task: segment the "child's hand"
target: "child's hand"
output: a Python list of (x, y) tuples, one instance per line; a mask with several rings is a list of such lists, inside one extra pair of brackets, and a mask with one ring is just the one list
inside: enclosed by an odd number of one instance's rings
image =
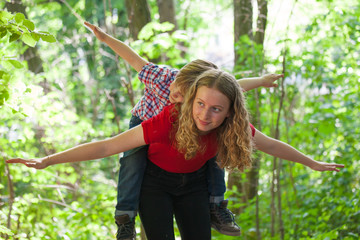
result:
[(262, 79), (262, 86), (265, 87), (269, 88), (272, 87), (276, 87), (279, 85), (273, 82), (281, 78), (282, 76), (283, 78), (283, 74), (267, 74), (261, 77)]
[(93, 31), (94, 34), (97, 38), (98, 39), (103, 42), (105, 41), (107, 34), (101, 30), (101, 29), (96, 26), (85, 21), (84, 24), (86, 26)]
[(49, 158), (31, 159), (25, 159), (19, 158), (16, 158), (12, 159), (6, 160), (6, 163), (21, 163), (29, 167), (37, 169), (43, 169), (47, 167), (49, 165), (46, 162), (46, 160)]
[(337, 168), (344, 168), (344, 165), (342, 164), (331, 163), (321, 162), (317, 162), (314, 166), (310, 166), (311, 169), (318, 171), (334, 171), (338, 172), (341, 170)]

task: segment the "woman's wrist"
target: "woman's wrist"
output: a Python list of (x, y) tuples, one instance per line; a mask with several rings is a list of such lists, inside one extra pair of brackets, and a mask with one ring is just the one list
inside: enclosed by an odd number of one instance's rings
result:
[(43, 158), (42, 161), (42, 162), (45, 168), (46, 167), (52, 165), (51, 162), (51, 156), (47, 156)]

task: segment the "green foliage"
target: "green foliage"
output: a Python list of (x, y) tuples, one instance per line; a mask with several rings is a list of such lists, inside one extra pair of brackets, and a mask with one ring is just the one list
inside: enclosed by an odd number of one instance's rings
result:
[(19, 39), (24, 43), (33, 48), (37, 42), (41, 39), (47, 42), (55, 42), (56, 40), (53, 35), (52, 35), (47, 32), (39, 31), (40, 32), (35, 31), (35, 24), (31, 21), (25, 18), (25, 16), (21, 13), (12, 14), (6, 11), (0, 11), (0, 109), (10, 97), (10, 93), (9, 84), (13, 76), (13, 72), (23, 68), (23, 64), (21, 62), (11, 55), (13, 52), (11, 48), (10, 44)]
[(174, 28), (173, 24), (167, 22), (163, 23), (154, 22), (150, 22), (142, 28), (138, 36), (139, 40), (133, 42), (131, 46), (142, 56), (146, 56), (150, 59), (160, 59), (161, 62), (168, 65), (172, 67), (179, 68), (186, 64), (186, 59), (181, 58), (181, 51), (179, 47), (179, 42), (186, 42), (188, 39), (188, 37), (184, 30), (178, 30), (171, 32), (170, 31)]
[[(10, 184), (3, 159), (18, 156), (29, 158), (38, 157), (63, 150), (83, 142), (106, 138), (126, 129), (131, 103), (122, 82), (130, 80), (134, 87), (135, 101), (142, 93), (142, 86), (124, 62), (116, 58), (113, 51), (98, 41), (94, 37), (73, 14), (72, 10), (85, 19), (110, 31), (115, 37), (127, 42), (127, 17), (123, 1), (113, 1), (111, 6), (106, 6), (107, 1), (67, 0), (71, 9), (57, 1), (47, 2), (35, 0), (22, 2), (32, 7), (26, 7), (30, 21), (21, 15), (1, 11), (0, 31), (0, 87), (1, 107), (5, 103), (12, 106), (0, 108), (0, 145), (2, 149), (0, 163), (0, 237), (9, 236), (20, 239), (113, 239), (116, 231), (113, 216), (116, 199), (116, 187), (118, 164), (118, 155), (103, 160), (55, 166), (39, 171), (16, 165), (9, 166), (15, 197), (13, 204), (10, 208)], [(337, 174), (314, 172), (298, 164), (283, 162), (281, 173), (282, 210), (286, 239), (358, 239), (360, 235), (359, 183), (360, 155), (358, 140), (360, 136), (358, 64), (359, 49), (359, 7), (351, 1), (321, 1), (328, 13), (315, 16), (309, 25), (297, 30), (298, 38), (278, 40), (278, 47), (287, 44), (285, 90), (286, 95), (280, 120), (280, 138), (318, 160), (344, 163), (347, 167)], [(155, 21), (147, 25), (140, 34), (140, 40), (130, 44), (140, 55), (156, 59), (162, 64), (179, 67), (186, 63), (190, 55), (181, 56), (177, 43), (185, 42), (191, 46), (206, 33), (209, 19), (215, 16), (204, 10), (211, 8), (211, 12), (230, 8), (232, 1), (182, 1), (177, 1), (178, 21), (180, 28), (187, 25), (186, 32), (179, 30), (171, 32), (173, 26), (167, 23), (160, 24)], [(243, 37), (235, 46), (240, 57), (234, 71), (237, 78), (260, 75), (264, 72), (281, 72), (283, 52), (274, 57), (264, 55), (264, 48)], [(280, 89), (258, 89), (260, 117), (256, 116), (256, 100), (254, 91), (247, 93), (248, 105), (252, 112), (254, 126), (261, 126), (264, 133), (273, 136), (279, 105)], [(261, 154), (259, 195), (260, 227), (262, 239), (279, 239), (279, 234), (271, 236), (270, 186), (272, 175), (272, 158)], [(230, 205), (236, 214), (236, 219), (242, 228), (242, 239), (256, 239), (255, 200), (241, 203), (243, 196), (237, 188), (228, 191), (226, 197), (230, 197)], [(36, 75), (25, 70), (29, 62), (18, 59), (29, 46), (37, 46), (43, 62), (44, 73)], [(213, 239), (235, 239), (212, 231)], [(35, 27), (54, 33), (54, 37), (43, 32), (35, 31)], [(119, 129), (116, 124), (116, 118), (121, 120)], [(200, 41), (199, 47), (206, 46), (206, 42)], [(10, 209), (10, 227), (7, 222)], [(140, 232), (139, 219), (136, 232)], [(111, 97), (116, 104), (112, 106)]]
[[(359, 41), (354, 40), (360, 38), (358, 23), (360, 22), (359, 7), (354, 1), (345, 4), (336, 1), (324, 3), (324, 8), (329, 10), (324, 14), (314, 17), (312, 22), (304, 28), (299, 28), (298, 39), (286, 39), (278, 42), (281, 48), (286, 47), (285, 78), (285, 96), (280, 121), (280, 139), (289, 143), (315, 159), (321, 161), (343, 163), (347, 167), (336, 174), (312, 172), (296, 165), (283, 162), (281, 179), (282, 193), (282, 212), (285, 231), (285, 239), (358, 239), (360, 235), (358, 216), (359, 216), (359, 178), (357, 173), (359, 169), (359, 145), (357, 140), (359, 136), (359, 93), (358, 71)], [(239, 56), (236, 73), (238, 77), (258, 75), (256, 73), (263, 68), (275, 70), (282, 65), (283, 51), (274, 60), (263, 56), (261, 47), (250, 41), (248, 37), (242, 37), (236, 46)], [(248, 105), (255, 118), (255, 126), (261, 124), (263, 133), (273, 136), (278, 111), (281, 88), (259, 91), (260, 120), (256, 116), (256, 99), (252, 93), (248, 93)], [(264, 239), (280, 239), (279, 233), (272, 238), (270, 232), (270, 184), (273, 158), (264, 156), (261, 159), (260, 186), (260, 226), (261, 234)], [(254, 216), (255, 212), (251, 203), (238, 218), (242, 225), (245, 239), (257, 239), (247, 236), (253, 232), (255, 220)], [(276, 228), (280, 227), (276, 221)]]

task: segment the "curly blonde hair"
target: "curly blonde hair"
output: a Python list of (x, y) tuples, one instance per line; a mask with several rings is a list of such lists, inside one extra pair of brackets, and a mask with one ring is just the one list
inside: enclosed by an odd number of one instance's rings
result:
[(184, 154), (186, 159), (190, 159), (195, 157), (196, 153), (204, 151), (205, 146), (199, 144), (199, 132), (194, 121), (192, 112), (194, 100), (198, 89), (203, 86), (210, 88), (216, 89), (226, 96), (230, 101), (230, 106), (229, 115), (217, 129), (218, 153), (217, 160), (220, 167), (224, 167), (230, 170), (237, 168), (242, 171), (245, 168), (251, 166), (252, 140), (249, 122), (249, 116), (245, 104), (245, 98), (239, 85), (233, 76), (223, 71), (216, 69), (209, 69), (198, 76), (195, 81), (187, 91), (182, 105), (178, 104), (175, 108), (179, 115), (178, 120), (174, 122), (176, 146), (179, 151)]

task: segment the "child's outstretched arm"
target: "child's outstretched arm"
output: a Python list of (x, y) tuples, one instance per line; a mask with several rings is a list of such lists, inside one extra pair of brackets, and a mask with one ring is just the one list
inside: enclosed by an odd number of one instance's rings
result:
[(259, 150), (273, 156), (283, 159), (299, 163), (309, 167), (314, 170), (319, 171), (335, 171), (339, 172), (340, 170), (337, 168), (344, 168), (344, 164), (329, 163), (316, 161), (305, 155), (286, 143), (280, 141), (269, 137), (260, 132), (257, 129), (254, 137), (255, 143), (255, 147)]
[(276, 87), (279, 85), (273, 82), (283, 77), (283, 74), (266, 74), (261, 77), (247, 78), (245, 78), (237, 80), (237, 81), (244, 90), (247, 91), (260, 87), (265, 87), (269, 88), (272, 87)]
[(137, 72), (141, 71), (142, 67), (148, 63), (149, 62), (137, 54), (134, 50), (124, 43), (117, 39), (109, 35), (96, 26), (88, 22), (84, 22), (85, 25), (92, 30), (94, 34), (98, 39), (106, 44), (122, 58), (130, 64)]
[(47, 166), (64, 163), (85, 161), (103, 158), (141, 146), (145, 144), (142, 125), (140, 125), (125, 132), (111, 138), (99, 141), (82, 144), (64, 151), (43, 158), (33, 159), (28, 159), (18, 158), (10, 159), (5, 162), (9, 163), (21, 163), (29, 167), (40, 169), (46, 168)]

